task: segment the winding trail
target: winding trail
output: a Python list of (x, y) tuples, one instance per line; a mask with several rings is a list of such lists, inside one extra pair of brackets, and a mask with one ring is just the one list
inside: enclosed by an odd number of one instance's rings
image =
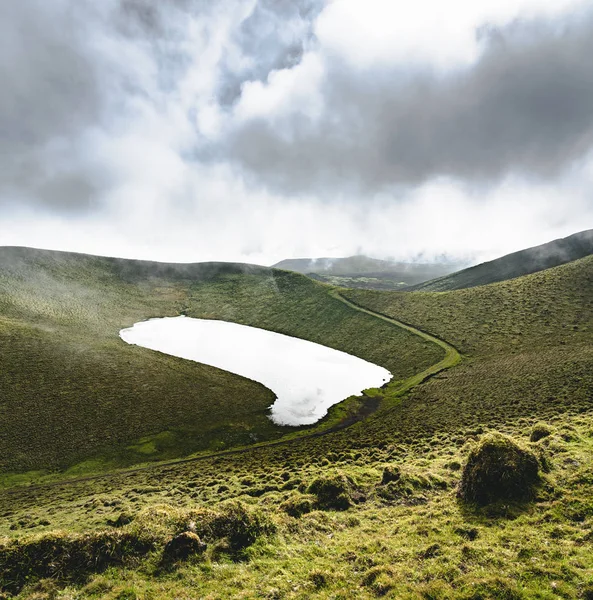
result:
[[(380, 408), (382, 398), (367, 397), (356, 415), (349, 416), (333, 426), (306, 434), (229, 450), (195, 456), (189, 458), (158, 462), (133, 468), (68, 479), (57, 480), (44, 483), (17, 486), (0, 490), (0, 494), (13, 495), (19, 493), (54, 487), (61, 487), (83, 482), (129, 475), (152, 469), (181, 465), (226, 456), (242, 454), (260, 449), (298, 443), (309, 439), (321, 437), (349, 427), (373, 414)], [(413, 388), (440, 372), (456, 365), (461, 361), (461, 355), (452, 345), (415, 327), (378, 312), (368, 309), (346, 298), (340, 293), (340, 289), (332, 288), (327, 292), (330, 296), (357, 311), (365, 313), (394, 325), (437, 345), (446, 352), (442, 360), (419, 373), (401, 381), (391, 381), (383, 387), (385, 401), (393, 400), (403, 395)]]
[(442, 371), (458, 364), (461, 360), (461, 355), (452, 345), (441, 339), (427, 333), (417, 328), (381, 313), (366, 308), (344, 297), (338, 289), (333, 289), (328, 293), (336, 299), (342, 302), (354, 310), (365, 313), (394, 325), (437, 345), (445, 351), (445, 355), (442, 360), (419, 373), (401, 382), (388, 384), (387, 389), (393, 394), (397, 396), (401, 395), (420, 383)]

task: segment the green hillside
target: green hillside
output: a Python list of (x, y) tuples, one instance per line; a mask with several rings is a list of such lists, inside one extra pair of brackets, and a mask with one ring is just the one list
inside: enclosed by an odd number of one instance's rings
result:
[[(463, 361), (413, 386), (396, 399), (397, 382), (377, 392), (378, 410), (349, 428), (276, 446), (251, 447), (241, 451), (73, 481), (0, 490), (0, 588), (21, 598), (265, 598), (511, 599), (588, 599), (593, 593), (593, 256), (547, 270), (492, 285), (442, 293), (377, 292), (362, 290), (332, 290), (292, 273), (252, 271), (219, 275), (176, 287), (180, 310), (233, 319), (325, 338), (337, 346), (336, 328), (341, 329), (340, 343), (367, 355), (383, 356), (381, 364), (399, 360), (385, 334), (404, 333), (384, 320), (393, 318), (446, 341), (429, 357), (420, 339), (416, 356), (405, 335), (406, 364), (399, 363), (402, 377), (418, 372), (455, 345), (463, 355)], [(530, 496), (477, 506), (457, 497), (464, 468), (478, 441), (494, 429), (512, 437), (538, 464), (538, 483)], [(189, 558), (172, 557), (171, 543), (180, 534), (201, 539)], [(137, 302), (146, 301), (146, 283), (122, 284), (115, 287), (131, 285)], [(37, 318), (47, 323), (58, 301)]]
[(573, 261), (593, 254), (593, 230), (588, 230), (541, 245), (510, 254), (495, 260), (483, 263), (437, 279), (416, 284), (406, 288), (406, 291), (446, 291), (473, 287), (503, 281), (537, 272)]
[(266, 416), (274, 395), (261, 385), (226, 372), (122, 343), (118, 336), (119, 330), (146, 318), (184, 314), (197, 317), (224, 319), (261, 327), (323, 343), (385, 366), (399, 379), (438, 361), (442, 351), (410, 334), (355, 311), (329, 296), (322, 286), (298, 274), (247, 265), (212, 263), (185, 265), (153, 263), (17, 248), (0, 248), (0, 426), (0, 466), (4, 472), (67, 467), (90, 459), (83, 469), (185, 455), (195, 450), (216, 449), (274, 439), (294, 429), (275, 426)]
[(487, 286), (441, 293), (388, 293), (352, 290), (343, 293), (351, 300), (380, 313), (399, 318), (452, 343), (467, 357), (459, 367), (413, 391), (410, 400), (410, 412), (402, 417), (413, 431), (427, 428), (435, 431), (464, 423), (491, 427), (515, 418), (543, 418), (570, 410), (587, 411), (593, 409), (593, 256), (524, 277)]

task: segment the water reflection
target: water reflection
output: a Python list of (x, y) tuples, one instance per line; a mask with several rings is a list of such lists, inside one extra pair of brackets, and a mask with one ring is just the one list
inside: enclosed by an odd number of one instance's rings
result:
[(315, 423), (326, 414), (329, 407), (352, 395), (360, 394), (363, 389), (380, 386), (392, 377), (386, 369), (345, 353), (317, 344), (277, 333), (224, 321), (197, 319), (180, 316), (156, 319), (137, 323), (131, 328), (121, 330), (120, 336), (125, 342), (220, 368), (260, 382), (274, 392), (278, 398), (271, 407), (271, 418), (276, 424), (296, 426)]

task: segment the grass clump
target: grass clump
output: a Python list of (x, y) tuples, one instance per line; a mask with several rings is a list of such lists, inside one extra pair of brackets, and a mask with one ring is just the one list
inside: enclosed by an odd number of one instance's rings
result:
[(530, 442), (536, 442), (542, 439), (551, 435), (552, 431), (551, 427), (547, 423), (539, 422), (534, 425), (531, 431), (530, 438)]
[(470, 585), (466, 586), (461, 596), (465, 600), (489, 600), (493, 599), (506, 600), (521, 600), (525, 597), (523, 593), (517, 589), (515, 584), (498, 577), (493, 577), (474, 582)]
[(68, 534), (57, 532), (30, 539), (9, 541), (0, 546), (0, 589), (13, 594), (18, 593), (25, 584), (41, 579), (49, 578), (78, 583), (84, 581), (89, 574), (100, 572), (113, 565), (122, 565), (147, 554), (156, 546), (156, 539), (149, 532), (109, 530), (82, 534)]
[(390, 592), (394, 586), (393, 571), (390, 569), (383, 566), (379, 566), (369, 569), (364, 575), (362, 581), (362, 585), (370, 590), (377, 596), (384, 596)]
[(184, 531), (171, 539), (165, 546), (163, 556), (165, 561), (177, 561), (186, 560), (192, 556), (200, 555), (206, 550), (207, 546), (199, 537), (196, 533), (189, 531)]
[(249, 510), (241, 501), (232, 501), (225, 505), (222, 505), (219, 511), (205, 511), (200, 520), (196, 521), (194, 525), (196, 533), (207, 540), (225, 540), (229, 553), (238, 556), (261, 536), (269, 535), (275, 532), (275, 526), (269, 518), (259, 511), (255, 510)]
[(398, 481), (401, 477), (401, 472), (399, 468), (394, 466), (389, 465), (384, 468), (382, 476), (381, 484), (385, 485), (389, 483)]
[(314, 510), (314, 506), (316, 500), (315, 496), (299, 494), (298, 493), (288, 497), (281, 505), (280, 508), (290, 516), (297, 518)]
[(337, 510), (346, 510), (351, 507), (354, 503), (362, 500), (362, 496), (356, 488), (355, 484), (352, 478), (340, 473), (332, 475), (324, 475), (317, 478), (310, 484), (307, 491), (316, 497), (315, 504), (317, 508), (324, 510), (330, 509)]
[(492, 433), (483, 437), (475, 447), (471, 450), (462, 474), (458, 495), (463, 501), (483, 505), (502, 500), (518, 501), (527, 499), (532, 493), (534, 485), (539, 481), (539, 463), (534, 453), (530, 450), (519, 445), (512, 439), (499, 433)]

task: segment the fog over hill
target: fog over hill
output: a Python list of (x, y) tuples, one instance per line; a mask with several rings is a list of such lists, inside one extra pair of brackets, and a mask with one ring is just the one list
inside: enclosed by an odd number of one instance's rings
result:
[(511, 279), (540, 271), (576, 260), (593, 254), (593, 230), (586, 230), (567, 237), (507, 255), (495, 260), (480, 264), (440, 278), (406, 288), (411, 291), (443, 291), (474, 287)]
[(272, 267), (302, 273), (324, 281), (350, 287), (357, 287), (383, 289), (397, 289), (405, 285), (412, 285), (451, 273), (465, 265), (460, 263), (447, 261), (430, 263), (420, 262), (399, 262), (388, 260), (382, 260), (362, 255), (340, 258), (312, 258), (286, 259), (277, 263)]

